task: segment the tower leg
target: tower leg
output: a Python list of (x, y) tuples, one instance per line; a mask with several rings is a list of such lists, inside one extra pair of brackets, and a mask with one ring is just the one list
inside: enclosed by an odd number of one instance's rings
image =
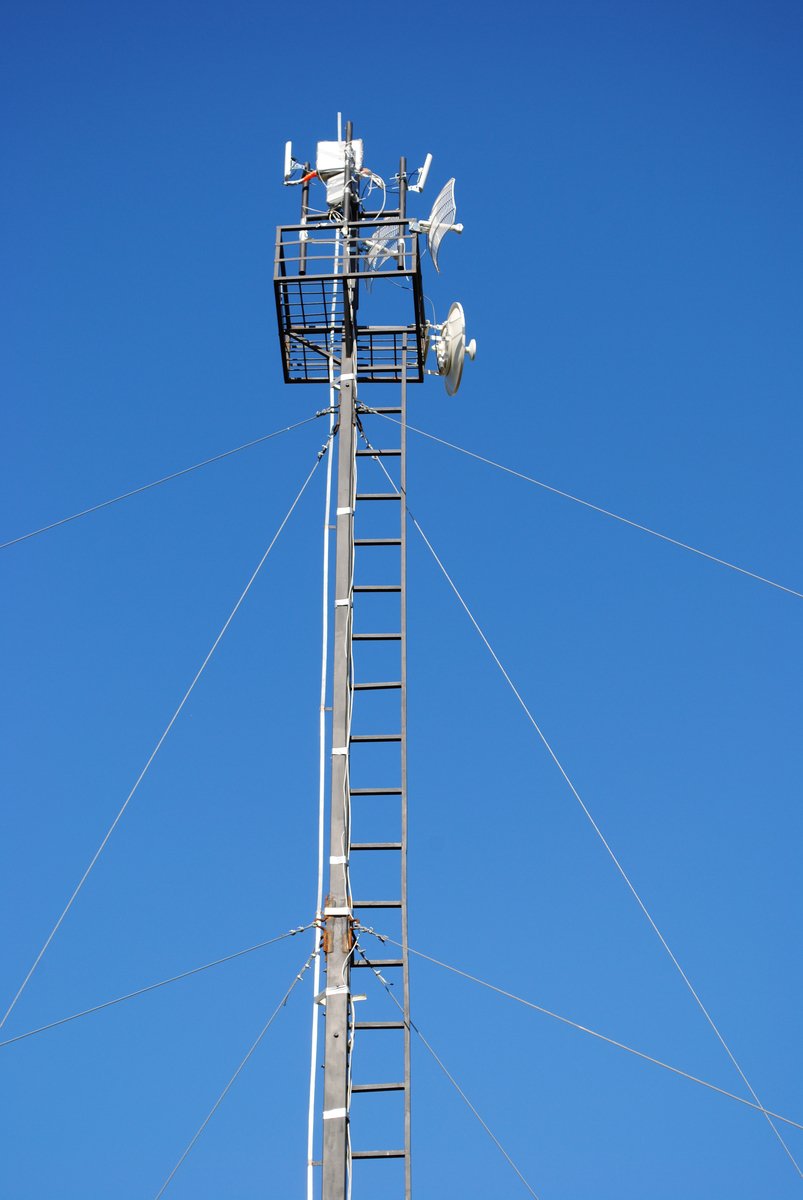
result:
[(326, 926), (325, 945), (327, 969), (326, 980), (322, 1192), (323, 1200), (345, 1200), (347, 1194), (348, 1148), (350, 989), (353, 935), (348, 882), (349, 826), (349, 746), (352, 693), (351, 683), (352, 585), (354, 553), (354, 513), (356, 437), (355, 396), (356, 350), (344, 342), (342, 349), (339, 411), (334, 635), (329, 893), (325, 908)]

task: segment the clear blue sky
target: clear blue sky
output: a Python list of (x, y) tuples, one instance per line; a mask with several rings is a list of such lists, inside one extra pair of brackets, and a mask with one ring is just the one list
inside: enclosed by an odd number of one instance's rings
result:
[[(410, 393), (410, 420), (428, 430), (801, 591), (801, 6), (792, 3), (537, 3), (446, 11), (369, 9), (351, 19), (332, 5), (285, 11), (233, 3), (7, 4), (0, 31), (3, 136), (2, 541), (308, 415), (326, 402), (322, 390), (283, 387), (270, 282), (275, 225), (296, 220), (297, 194), (280, 187), (284, 140), (301, 155), (350, 115), (379, 174), (435, 156), (419, 215), (452, 174), (466, 233), (443, 244), (441, 277), (427, 280), (439, 313), (459, 297), (480, 347), (456, 401), (434, 379)], [(409, 501), (766, 1106), (801, 1121), (801, 601), (410, 435)], [(4, 727), (0, 1004), (4, 1010), (313, 462), (325, 430), (320, 422), (2, 553)], [(411, 944), (734, 1092), (744, 1088), (428, 554), (413, 538), (409, 564)], [(5, 1029), (8, 1036), (274, 935), (313, 915), (323, 472), (319, 473)], [(760, 1115), (418, 962), (413, 965), (413, 1016), (543, 1200), (797, 1197), (801, 1182)], [(10, 1200), (132, 1200), (153, 1195), (308, 952), (309, 937), (292, 940), (155, 994), (0, 1051), (3, 1145), (0, 1194)], [(296, 993), (167, 1192), (178, 1200), (303, 1195), (309, 1007)], [(435, 1066), (415, 1047), (414, 1164), (417, 1200), (527, 1195)], [(789, 1147), (803, 1157), (803, 1135), (789, 1128)]]

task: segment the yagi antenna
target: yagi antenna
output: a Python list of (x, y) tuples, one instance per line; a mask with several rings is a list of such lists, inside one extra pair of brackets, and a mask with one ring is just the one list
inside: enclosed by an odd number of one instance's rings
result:
[(424, 189), (433, 158), (432, 153), (427, 153), (423, 166), (418, 171), (418, 177), (416, 183), (409, 186), (409, 191), (419, 193)]
[(418, 230), (426, 232), (429, 251), (436, 269), (439, 274), (438, 255), (439, 247), (446, 232), (452, 231), (459, 234), (463, 232), (463, 224), (455, 224), (456, 208), (454, 193), (455, 178), (448, 181), (439, 194), (434, 203), (429, 219), (425, 221), (418, 221)]

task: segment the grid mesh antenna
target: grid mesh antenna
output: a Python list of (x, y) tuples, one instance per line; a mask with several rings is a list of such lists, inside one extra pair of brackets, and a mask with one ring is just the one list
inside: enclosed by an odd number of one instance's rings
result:
[(398, 245), (403, 236), (402, 227), (396, 224), (379, 226), (368, 240), (366, 262), (369, 270), (378, 270), (387, 261), (398, 253)]
[(456, 207), (454, 195), (455, 178), (451, 178), (445, 185), (436, 199), (429, 219), (427, 237), (429, 251), (436, 269), (439, 274), (438, 257), (439, 247), (444, 236), (454, 225), (456, 214)]

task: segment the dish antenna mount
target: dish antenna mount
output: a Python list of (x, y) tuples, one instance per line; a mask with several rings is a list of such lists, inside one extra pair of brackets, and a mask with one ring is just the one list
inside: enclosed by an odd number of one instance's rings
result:
[(447, 394), (451, 396), (456, 394), (460, 386), (465, 356), (473, 361), (476, 355), (476, 340), (466, 343), (466, 325), (464, 312), (462, 306), (458, 301), (451, 305), (446, 321), (441, 326), (435, 327), (437, 331), (433, 341), (436, 355), (437, 367), (437, 374), (443, 377)]

